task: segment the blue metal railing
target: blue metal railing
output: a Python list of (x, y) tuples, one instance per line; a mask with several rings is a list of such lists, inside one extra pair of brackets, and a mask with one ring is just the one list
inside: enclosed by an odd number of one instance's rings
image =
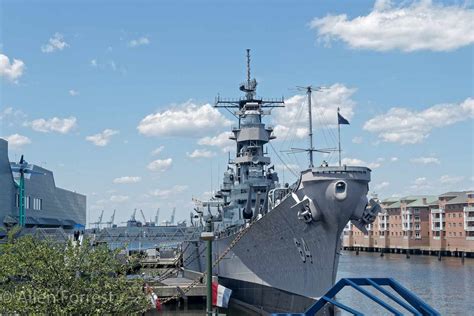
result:
[[(404, 314), (389, 304), (389, 300), (384, 300), (363, 288), (363, 286), (371, 286), (407, 310), (414, 315), (420, 316), (425, 315), (441, 315), (439, 313), (410, 291), (392, 278), (343, 278), (336, 283), (329, 291), (303, 313), (273, 313), (272, 316), (312, 316), (323, 309), (326, 304), (330, 304), (346, 311), (354, 315), (364, 315), (363, 313), (340, 302), (333, 299), (344, 287), (349, 286), (353, 288), (372, 300), (376, 303), (395, 315), (402, 315)], [(398, 297), (382, 286), (388, 286), (401, 296)]]

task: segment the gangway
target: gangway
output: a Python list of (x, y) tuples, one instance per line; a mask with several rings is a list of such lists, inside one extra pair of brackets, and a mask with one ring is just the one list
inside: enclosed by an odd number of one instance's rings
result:
[[(330, 304), (357, 316), (365, 314), (342, 303), (334, 298), (344, 287), (349, 286), (353, 288), (387, 310), (394, 315), (405, 315), (387, 302), (389, 301), (377, 296), (362, 287), (367, 286), (372, 287), (380, 292), (390, 299), (404, 308), (414, 315), (421, 315), (437, 316), (441, 314), (435, 310), (420, 298), (392, 278), (343, 278), (336, 283), (329, 291), (303, 313), (272, 313), (271, 316), (314, 316), (317, 312), (322, 310), (326, 304)], [(387, 286), (393, 289), (400, 297), (396, 296), (382, 286)]]

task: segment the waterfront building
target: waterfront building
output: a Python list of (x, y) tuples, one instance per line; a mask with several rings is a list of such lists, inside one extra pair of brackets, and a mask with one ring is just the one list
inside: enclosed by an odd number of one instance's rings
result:
[(463, 252), (474, 253), (474, 192), (470, 191), (448, 192), (437, 196), (425, 195), (383, 199), (380, 203), (382, 209), (373, 224), (366, 226), (366, 233), (359, 230), (356, 226), (349, 223), (343, 231), (343, 247), (347, 249), (359, 249), (371, 251), (418, 252), (429, 252), (456, 253)]
[(440, 195), (437, 203), (431, 206), (430, 211), (430, 226), (432, 233), (432, 237), (430, 241), (430, 248), (453, 252), (461, 251), (470, 252), (474, 251), (474, 192), (470, 191), (462, 191), (460, 192), (448, 192)]
[[(86, 196), (57, 187), (55, 183), (53, 172), (36, 165), (32, 164), (27, 166), (36, 173), (25, 177), (25, 194), (24, 198), (25, 212), (25, 228), (52, 228), (73, 229), (79, 225), (85, 226), (86, 222)], [(10, 162), (8, 156), (8, 142), (0, 138), (0, 227), (9, 227), (19, 223), (19, 191), (18, 186), (19, 178), (19, 174), (12, 172), (12, 167), (18, 166), (16, 162)]]

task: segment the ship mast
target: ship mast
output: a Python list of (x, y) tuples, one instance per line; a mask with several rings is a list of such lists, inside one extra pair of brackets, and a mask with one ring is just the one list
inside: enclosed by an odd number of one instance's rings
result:
[(297, 86), (297, 89), (301, 91), (305, 90), (307, 94), (308, 114), (308, 128), (309, 148), (291, 148), (290, 152), (308, 152), (309, 162), (309, 168), (313, 168), (314, 166), (313, 156), (313, 152), (329, 153), (335, 149), (333, 148), (315, 149), (313, 145), (313, 135), (312, 112), (312, 91), (320, 91), (326, 88), (323, 87), (304, 86)]
[(312, 95), (312, 87), (308, 85), (307, 90), (308, 104), (309, 124), (309, 135), (308, 133), (309, 139), (309, 148), (308, 152), (309, 156), (309, 168), (313, 168), (314, 167), (313, 160), (313, 150), (314, 152), (313, 144), (313, 140), (312, 119), (312, 107), (311, 103)]

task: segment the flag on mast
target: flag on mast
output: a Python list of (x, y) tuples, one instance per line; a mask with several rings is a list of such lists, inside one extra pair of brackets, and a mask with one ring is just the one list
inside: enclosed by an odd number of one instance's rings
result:
[(348, 120), (342, 116), (339, 112), (339, 109), (338, 112), (338, 124), (341, 125), (348, 125), (350, 124)]

